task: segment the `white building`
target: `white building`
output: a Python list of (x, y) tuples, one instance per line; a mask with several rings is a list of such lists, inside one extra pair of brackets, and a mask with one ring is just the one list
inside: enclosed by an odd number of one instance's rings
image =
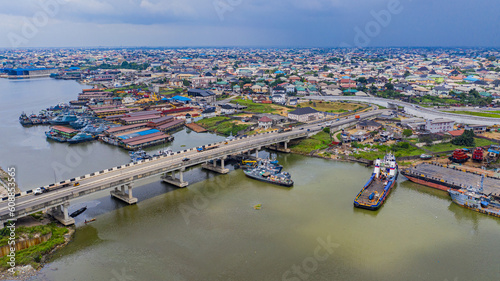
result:
[(426, 120), (426, 122), (425, 129), (430, 132), (432, 133), (445, 132), (453, 130), (455, 128), (453, 128), (455, 121), (449, 119), (441, 118), (437, 118), (439, 119), (431, 120)]
[(318, 119), (322, 117), (322, 113), (310, 107), (306, 107), (304, 108), (300, 108), (288, 113), (288, 118), (299, 122), (303, 122), (312, 121)]

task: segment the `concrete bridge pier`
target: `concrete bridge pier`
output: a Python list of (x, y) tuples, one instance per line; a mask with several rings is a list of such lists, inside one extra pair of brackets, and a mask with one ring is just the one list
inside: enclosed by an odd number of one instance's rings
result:
[(167, 183), (182, 188), (188, 186), (188, 182), (184, 181), (183, 178), (183, 173), (185, 170), (185, 168), (181, 168), (179, 171), (179, 178), (176, 177), (175, 171), (172, 171), (170, 175), (167, 172), (163, 177), (162, 175), (162, 180)]
[[(110, 191), (111, 196), (118, 199), (123, 201), (129, 204), (133, 204), (137, 203), (138, 199), (133, 197), (132, 193), (133, 183), (129, 183), (120, 186), (121, 190), (118, 190), (118, 186), (113, 190)], [(125, 192), (125, 187), (129, 188), (128, 189), (128, 193)]]
[(224, 163), (224, 162), (227, 157), (228, 156), (224, 156), (224, 157), (220, 159), (220, 166), (217, 165), (217, 159), (214, 159), (212, 164), (208, 163), (210, 162), (206, 162), (200, 166), (202, 166), (202, 168), (212, 171), (222, 174), (227, 174), (229, 171), (229, 169), (225, 168)]
[(48, 211), (49, 216), (50, 215), (57, 220), (62, 224), (66, 226), (74, 224), (75, 222), (74, 218), (70, 217), (68, 213), (69, 202), (66, 202), (62, 204), (62, 205), (51, 208), (52, 209)]
[(286, 153), (290, 153), (291, 151), (288, 147), (288, 145), (289, 141), (283, 141), (285, 142), (278, 143), (271, 145), (267, 146), (268, 149), (277, 151)]

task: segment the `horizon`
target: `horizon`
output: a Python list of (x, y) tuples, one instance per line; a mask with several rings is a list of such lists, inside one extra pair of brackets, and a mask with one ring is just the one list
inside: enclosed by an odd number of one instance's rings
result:
[(241, 0), (216, 0), (212, 1), (192, 0), (172, 0), (168, 1), (152, 0), (133, 0), (129, 1), (109, 0), (86, 1), (82, 0), (28, 0), (21, 2), (11, 2), (3, 3), (0, 37), (0, 48), (125, 48), (129, 47), (172, 48), (188, 47), (281, 48), (328, 48), (347, 47), (358, 48), (375, 47), (379, 48), (432, 47), (453, 48), (467, 46), (471, 48), (498, 48), (500, 44), (500, 20), (493, 8), (487, 10), (483, 7), (499, 7), (496, 0), (483, 0), (479, 3), (462, 0), (451, 1), (411, 0), (359, 0), (355, 2), (336, 0), (314, 0), (306, 2), (298, 0), (285, 1)]

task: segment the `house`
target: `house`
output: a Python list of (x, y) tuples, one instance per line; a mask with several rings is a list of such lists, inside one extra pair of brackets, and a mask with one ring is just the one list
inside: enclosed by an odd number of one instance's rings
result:
[(453, 127), (456, 121), (444, 118), (437, 118), (439, 119), (430, 120), (426, 120), (425, 129), (431, 133), (446, 132), (453, 130)]
[(211, 105), (215, 103), (216, 101), (216, 96), (213, 92), (206, 90), (195, 89), (192, 89), (188, 90), (188, 96), (189, 96), (194, 100), (200, 104), (207, 104)]
[(294, 106), (297, 105), (298, 101), (298, 99), (296, 98), (290, 98), (289, 100), (289, 104), (290, 106)]
[(286, 102), (286, 94), (274, 94), (272, 97), (272, 102), (274, 103), (281, 104), (285, 104)]
[(273, 120), (266, 116), (262, 116), (258, 121), (258, 126), (265, 129), (269, 129), (272, 126)]
[(272, 93), (273, 95), (278, 94), (286, 94), (286, 89), (284, 87), (278, 86), (276, 88), (275, 86), (272, 90)]
[(341, 79), (340, 82), (340, 86), (343, 88), (356, 88), (356, 82), (354, 80), (348, 79)]
[(236, 110), (231, 104), (224, 104), (220, 106), (221, 110), (221, 114), (233, 114), (237, 111)]
[(467, 130), (473, 130), (474, 134), (479, 135), (484, 134), (482, 133), (486, 132), (487, 126), (483, 125), (465, 125), (464, 129)]
[(216, 108), (214, 107), (210, 107), (208, 108), (207, 108), (201, 113), (203, 118), (208, 118), (217, 116), (216, 115)]
[(304, 108), (300, 108), (288, 113), (288, 118), (299, 122), (303, 122), (312, 121), (318, 119), (322, 117), (322, 113), (310, 107), (306, 107)]
[(286, 93), (294, 93), (295, 91), (295, 86), (291, 84), (290, 84), (286, 86), (285, 85)]
[(371, 120), (362, 120), (364, 121), (360, 121), (356, 126), (356, 129), (360, 130), (373, 131), (378, 130), (383, 127), (382, 126), (381, 124), (375, 121)]

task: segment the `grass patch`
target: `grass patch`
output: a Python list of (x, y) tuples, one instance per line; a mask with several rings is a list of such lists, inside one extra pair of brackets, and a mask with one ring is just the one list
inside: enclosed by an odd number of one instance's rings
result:
[[(21, 238), (19, 237), (32, 238), (35, 234), (44, 235), (52, 232), (51, 238), (45, 242), (39, 244), (16, 252), (16, 265), (24, 265), (31, 264), (34, 268), (38, 268), (41, 260), (42, 256), (47, 254), (58, 245), (65, 243), (64, 234), (68, 233), (68, 229), (64, 227), (60, 227), (55, 223), (49, 223), (51, 224), (31, 227), (25, 227), (21, 226), (16, 228), (16, 239)], [(7, 245), (10, 232), (8, 228), (3, 228), (0, 232), (0, 246)], [(0, 268), (6, 269), (10, 267), (7, 263), (11, 257), (5, 256), (0, 259)]]
[(237, 125), (235, 120), (231, 120), (230, 118), (226, 117), (218, 116), (220, 117), (214, 117), (210, 118), (202, 119), (196, 122), (198, 124), (208, 130), (228, 136), (232, 133), (234, 135), (250, 126), (251, 125), (245, 124), (241, 124)]
[[(422, 149), (411, 146), (407, 143), (403, 142), (399, 142), (390, 146), (386, 145), (375, 145), (371, 146), (372, 149), (376, 149), (376, 151), (362, 151), (357, 154), (352, 155), (357, 158), (364, 158), (370, 160), (374, 160), (378, 158), (383, 158), (387, 152), (392, 152), (396, 157), (400, 157), (415, 156), (425, 153), (426, 152)], [(357, 145), (356, 147), (360, 148), (369, 147), (368, 145)]]
[(298, 143), (294, 145), (293, 144), (290, 148), (293, 152), (302, 153), (309, 153), (314, 150), (327, 148), (328, 146), (331, 142), (329, 134), (326, 133), (322, 131), (317, 134), (309, 138), (302, 140)]
[(310, 102), (303, 102), (299, 103), (300, 107), (311, 107), (319, 111), (335, 113), (341, 113), (349, 111), (356, 111), (365, 107), (366, 106), (358, 104), (352, 103), (330, 102), (312, 101)]
[[(425, 146), (426, 149), (431, 151), (434, 152), (439, 152), (450, 151), (461, 148), (464, 148), (464, 146), (453, 145), (452, 143), (439, 143), (441, 144), (436, 144), (429, 146)], [(497, 144), (494, 142), (489, 140), (478, 138), (474, 138), (475, 147), (476, 146), (485, 146), (493, 144)], [(467, 147), (470, 148), (474, 148), (472, 147)]]
[(246, 111), (256, 113), (280, 113), (283, 111), (287, 112), (289, 109), (285, 107), (273, 104), (268, 104), (254, 103), (252, 100), (234, 99), (229, 102), (236, 104), (237, 102), (238, 104), (243, 106), (247, 106), (247, 109), (243, 110)]
[(490, 111), (484, 112), (466, 111), (444, 111), (447, 112), (452, 113), (465, 115), (469, 115), (483, 117), (500, 118), (500, 111)]

